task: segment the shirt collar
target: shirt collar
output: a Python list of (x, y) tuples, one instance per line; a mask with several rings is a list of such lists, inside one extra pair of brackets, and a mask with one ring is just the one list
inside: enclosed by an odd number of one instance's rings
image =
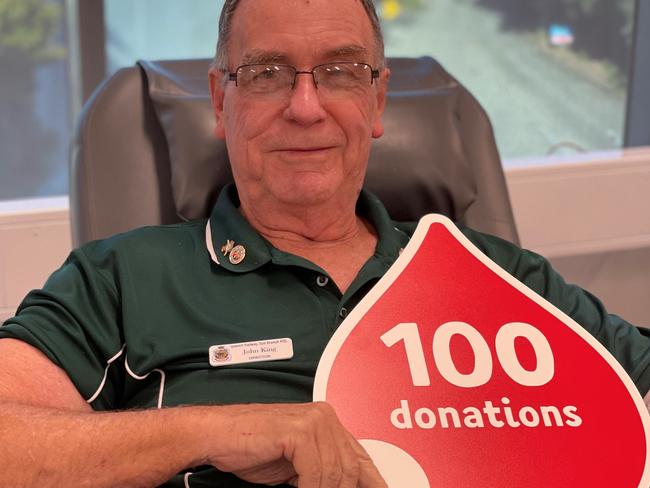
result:
[[(222, 267), (230, 271), (240, 273), (252, 271), (271, 261), (273, 256), (278, 254), (271, 244), (257, 233), (253, 227), (246, 221), (239, 211), (239, 199), (235, 185), (231, 183), (222, 190), (206, 226), (206, 246), (213, 261)], [(378, 236), (378, 243), (374, 254), (379, 258), (391, 262), (395, 260), (400, 250), (404, 245), (404, 233), (396, 229), (385, 208), (378, 198), (366, 190), (361, 190), (356, 209), (358, 215), (368, 220), (373, 226)], [(238, 263), (236, 256), (231, 256), (235, 246), (242, 246), (245, 251), (245, 258)]]
[[(257, 233), (254, 229), (244, 218), (238, 210), (240, 204), (238, 194), (235, 185), (231, 183), (221, 191), (206, 227), (206, 241), (212, 260), (224, 268), (234, 272), (247, 272), (257, 269), (270, 261), (271, 257), (270, 249), (271, 245)], [(234, 248), (234, 246), (243, 246), (246, 256), (237, 264), (227, 246)], [(229, 241), (233, 246), (228, 246)]]
[(377, 196), (366, 190), (362, 190), (357, 202), (356, 213), (370, 222), (374, 228), (378, 238), (375, 254), (379, 259), (392, 263), (397, 257), (409, 238), (406, 234), (395, 227), (395, 223), (390, 217), (386, 209)]

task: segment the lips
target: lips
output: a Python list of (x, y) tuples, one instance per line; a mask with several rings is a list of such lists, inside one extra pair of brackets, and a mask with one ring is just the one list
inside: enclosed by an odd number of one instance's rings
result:
[(280, 148), (275, 150), (274, 152), (291, 152), (306, 153), (323, 151), (332, 149), (336, 146), (320, 146), (316, 147), (294, 147)]

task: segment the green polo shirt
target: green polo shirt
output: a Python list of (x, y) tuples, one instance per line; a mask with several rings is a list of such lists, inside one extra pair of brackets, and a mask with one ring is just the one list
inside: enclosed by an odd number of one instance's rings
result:
[[(324, 347), (347, 314), (390, 267), (408, 241), (417, 224), (393, 222), (377, 198), (363, 191), (359, 199), (356, 212), (372, 223), (379, 237), (376, 249), (343, 296), (323, 269), (302, 258), (280, 251), (256, 233), (239, 213), (237, 191), (232, 184), (222, 192), (209, 220), (166, 226), (143, 228), (85, 245), (73, 251), (61, 268), (52, 275), (41, 290), (32, 291), (21, 304), (16, 315), (0, 328), (0, 338), (19, 338), (36, 347), (66, 371), (84, 398), (97, 410), (168, 407), (184, 404), (223, 404), (257, 402), (311, 402), (314, 373)], [(463, 233), (500, 266), (576, 320), (606, 346), (622, 364), (643, 395), (650, 389), (650, 340), (645, 333), (616, 317), (607, 315), (599, 301), (578, 287), (567, 285), (542, 257), (492, 236), (462, 228)], [(209, 362), (210, 346), (274, 339), (292, 338), (294, 354), (292, 359), (214, 367)], [(214, 486), (252, 486), (210, 469), (189, 477), (200, 486), (199, 477)], [(224, 255), (222, 248), (229, 241), (246, 249), (241, 263)], [(183, 486), (179, 478), (167, 486)]]

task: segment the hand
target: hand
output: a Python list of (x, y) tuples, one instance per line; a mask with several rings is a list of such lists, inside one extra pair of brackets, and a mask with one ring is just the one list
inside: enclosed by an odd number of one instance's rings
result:
[(219, 447), (212, 447), (219, 452), (209, 461), (221, 471), (230, 472), (249, 482), (272, 485), (287, 483), (300, 488), (388, 488), (365, 450), (340, 423), (333, 409), (328, 403), (304, 404), (260, 404), (223, 407), (226, 420), (225, 432), (220, 432), (218, 438), (211, 438), (212, 444), (219, 443)]

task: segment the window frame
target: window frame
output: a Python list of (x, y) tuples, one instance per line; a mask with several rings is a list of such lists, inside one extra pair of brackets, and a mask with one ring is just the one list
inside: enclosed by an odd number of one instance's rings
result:
[[(80, 90), (81, 106), (87, 101), (95, 90), (106, 77), (106, 62), (104, 0), (66, 0), (66, 6), (71, 14), (68, 28), (72, 31), (69, 37), (74, 45), (74, 50), (77, 55), (76, 59), (71, 60), (71, 64), (77, 64), (76, 69), (73, 70), (78, 81), (78, 86)], [(78, 111), (75, 116), (79, 115)]]
[(634, 38), (630, 68), (628, 94), (627, 99), (624, 147), (645, 146), (650, 145), (650, 91), (646, 88), (650, 86), (650, 0), (637, 0), (635, 14)]
[[(73, 45), (74, 53), (78, 53), (78, 66), (76, 70), (76, 77), (79, 81), (81, 96), (73, 108), (72, 113), (76, 121), (81, 107), (90, 97), (107, 75), (106, 66), (104, 0), (66, 0), (66, 6), (73, 16), (73, 22), (69, 22), (71, 32), (69, 37)], [(632, 52), (629, 72), (623, 148), (642, 146), (650, 146), (650, 91), (642, 87), (650, 87), (650, 0), (636, 0)]]

